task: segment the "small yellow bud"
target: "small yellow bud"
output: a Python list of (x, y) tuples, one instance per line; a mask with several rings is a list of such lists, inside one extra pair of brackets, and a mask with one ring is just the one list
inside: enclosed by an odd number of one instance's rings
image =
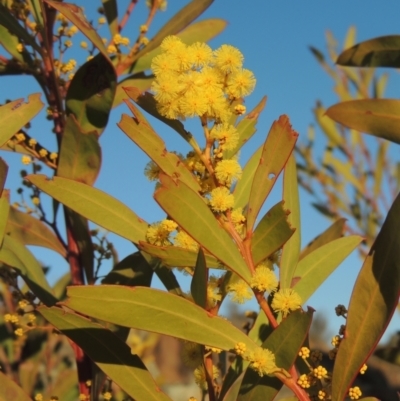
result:
[(16, 50), (20, 53), (22, 53), (24, 49), (24, 45), (22, 43), (18, 43), (16, 47)]

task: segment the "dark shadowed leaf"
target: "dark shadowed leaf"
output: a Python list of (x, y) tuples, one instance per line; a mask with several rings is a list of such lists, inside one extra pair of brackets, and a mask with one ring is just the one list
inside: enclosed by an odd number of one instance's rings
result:
[(119, 33), (118, 30), (118, 14), (117, 1), (115, 0), (102, 0), (103, 7), (105, 16), (106, 16), (111, 36), (112, 37), (117, 34)]
[(207, 298), (207, 268), (204, 253), (200, 247), (197, 258), (193, 277), (191, 283), (191, 294), (196, 304), (203, 308), (206, 308)]
[(400, 35), (391, 35), (371, 39), (360, 43), (348, 49), (341, 53), (337, 60), (337, 64), (345, 66), (362, 67), (387, 67), (400, 68)]
[(398, 256), (400, 247), (400, 195), (398, 195), (391, 207), (384, 223), (365, 261), (356, 281), (351, 298), (349, 308), (344, 339), (341, 341), (335, 362), (332, 380), (332, 399), (337, 400), (343, 400), (350, 386), (363, 364), (373, 351), (384, 332), (398, 304), (400, 291), (400, 261)]
[(294, 231), (290, 226), (287, 220), (288, 212), (283, 207), (283, 202), (281, 201), (270, 209), (261, 219), (254, 232), (251, 243), (251, 248), (254, 264), (257, 265), (266, 258), (282, 247), (289, 239), (293, 235)]

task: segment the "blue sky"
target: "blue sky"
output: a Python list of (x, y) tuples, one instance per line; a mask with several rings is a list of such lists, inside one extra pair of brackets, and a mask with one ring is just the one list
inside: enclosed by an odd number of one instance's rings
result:
[[(332, 90), (333, 82), (321, 69), (307, 47), (311, 45), (325, 52), (326, 48), (325, 32), (331, 31), (341, 47), (349, 27), (353, 25), (357, 27), (357, 42), (374, 37), (398, 33), (400, 4), (397, 0), (375, 1), (339, 0), (332, 2), (318, 0), (296, 1), (249, 1), (217, 0), (200, 18), (221, 18), (228, 21), (228, 26), (222, 34), (210, 42), (213, 49), (224, 43), (238, 47), (245, 56), (244, 67), (253, 71), (257, 79), (256, 90), (245, 100), (248, 110), (255, 106), (264, 95), (268, 96), (267, 106), (260, 118), (256, 135), (243, 151), (241, 160), (245, 162), (254, 150), (263, 142), (272, 122), (282, 114), (289, 115), (293, 128), (300, 133), (300, 141), (305, 137), (309, 124), (314, 122), (312, 110), (318, 98), (326, 106), (336, 103), (336, 98)], [(129, 141), (116, 125), (122, 113), (129, 113), (123, 105), (112, 112), (108, 127), (101, 137), (103, 156), (102, 170), (96, 186), (110, 193), (131, 207), (139, 215), (151, 223), (165, 216), (152, 199), (154, 185), (144, 180), (142, 172), (148, 160), (146, 156)], [(334, 307), (339, 303), (348, 304), (351, 289), (362, 263), (357, 255), (352, 255), (313, 296), (308, 303), (329, 320), (332, 333), (339, 328), (342, 322), (334, 315)], [(302, 219), (301, 233), (303, 246), (331, 224), (308, 205), (311, 199), (301, 191)], [(12, 77), (2, 80), (0, 102), (7, 98), (16, 99), (38, 91), (38, 86), (28, 77), (22, 79)], [(33, 121), (33, 127), (29, 133), (51, 149), (55, 149), (55, 139), (49, 132), (49, 124), (43, 121), (44, 112)], [(62, 259), (49, 252), (34, 250), (39, 258), (52, 266), (51, 278), (55, 279), (67, 270), (67, 265)], [(140, 0), (123, 35), (134, 39), (138, 25), (144, 22), (145, 2)], [(170, 1), (166, 12), (158, 15), (149, 33), (149, 37), (188, 1)], [(165, 141), (169, 150), (179, 149), (188, 150), (176, 134), (159, 124), (153, 124)], [(2, 156), (11, 167), (7, 187), (15, 188), (20, 167), (20, 157), (3, 152)], [(386, 97), (398, 97), (400, 81), (398, 72), (388, 70), (390, 75)], [(135, 250), (130, 243), (110, 235), (115, 244), (121, 259)], [(79, 0), (76, 4), (85, 6), (85, 11), (90, 18), (97, 18), (89, 7), (97, 8), (101, 2)], [(267, 203), (270, 207), (281, 198), (279, 183)], [(400, 318), (397, 314), (388, 332), (399, 330)], [(81, 60), (85, 58), (84, 52), (71, 49), (72, 55)], [(120, 11), (125, 10), (127, 1), (117, 1)], [(81, 39), (78, 35), (74, 41), (76, 48)], [(100, 33), (105, 36), (108, 30), (104, 27)], [(12, 201), (18, 200), (15, 191), (12, 195)], [(193, 131), (197, 129), (194, 124), (189, 128)]]

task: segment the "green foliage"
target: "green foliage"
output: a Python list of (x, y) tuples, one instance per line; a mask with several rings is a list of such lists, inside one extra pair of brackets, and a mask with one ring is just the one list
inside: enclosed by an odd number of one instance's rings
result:
[[(286, 115), (280, 116), (272, 125), (263, 145), (252, 155), (243, 170), (238, 161), (241, 148), (255, 134), (258, 117), (266, 105), (265, 97), (247, 115), (243, 98), (252, 92), (255, 82), (252, 72), (242, 68), (242, 53), (228, 45), (213, 51), (203, 43), (222, 31), (226, 22), (217, 19), (193, 22), (213, 1), (193, 0), (168, 21), (149, 41), (145, 36), (148, 26), (142, 26), (134, 44), (124, 53), (130, 41), (120, 35), (129, 18), (133, 1), (120, 19), (116, 1), (103, 1), (103, 17), (112, 36), (107, 46), (79, 6), (56, 1), (31, 0), (14, 6), (0, 5), (0, 41), (11, 58), (2, 60), (1, 75), (28, 73), (35, 78), (43, 90), (53, 131), (57, 134), (57, 152), (49, 152), (22, 130), (43, 105), (38, 94), (30, 95), (27, 104), (18, 99), (0, 107), (0, 120), (4, 126), (0, 140), (3, 149), (11, 149), (24, 155), (24, 164), (32, 163), (34, 174), (20, 173), (35, 208), (23, 204), (10, 206), (7, 192), (3, 189), (7, 173), (5, 162), (0, 163), (1, 196), (0, 201), (0, 288), (4, 312), (0, 317), (0, 365), (0, 396), (23, 401), (56, 395), (65, 401), (106, 399), (110, 394), (118, 400), (171, 400), (145, 363), (146, 354), (131, 337), (140, 330), (182, 339), (186, 362), (193, 368), (197, 384), (211, 401), (256, 400), (272, 401), (284, 385), (301, 401), (309, 401), (320, 390), (331, 391), (326, 372), (317, 377), (314, 369), (324, 370), (317, 360), (305, 356), (313, 311), (301, 309), (307, 300), (363, 239), (358, 235), (342, 236), (345, 219), (339, 219), (302, 251), (298, 181), (305, 186), (303, 173), (314, 174), (310, 147), (297, 147), (306, 164), (297, 168), (293, 151), (298, 137)], [(400, 271), (396, 256), (399, 245), (397, 198), (364, 264), (353, 291), (345, 333), (333, 351), (337, 352), (332, 383), (332, 400), (343, 401), (355, 377), (383, 333), (397, 304), (400, 281)], [(93, 187), (102, 165), (99, 137), (106, 128), (111, 110), (124, 101), (133, 116), (123, 114), (118, 126), (151, 160), (144, 173), (157, 183), (153, 197), (168, 217), (150, 225), (114, 197)], [(327, 118), (322, 105), (318, 103), (314, 113), (330, 144), (323, 160), (346, 184), (340, 188), (332, 176), (323, 176), (344, 199), (346, 185), (354, 186), (358, 209), (366, 183), (352, 169), (350, 155), (363, 150), (362, 136), (351, 131), (351, 149), (336, 124)], [(336, 106), (326, 113), (349, 125), (358, 121), (357, 127), (396, 140), (397, 128), (387, 123), (397, 115), (382, 114), (383, 102), (373, 104), (367, 119), (363, 114), (370, 104), (358, 102), (348, 107)], [(64, 257), (71, 271), (51, 287), (47, 280), (46, 270), (27, 247), (31, 244), (50, 249)], [(247, 316), (251, 321), (244, 331), (219, 315), (222, 304), (229, 299), (241, 303), (254, 296), (260, 310)], [(147, 120), (146, 113), (172, 128), (192, 149), (185, 157), (167, 150), (164, 141)], [(92, 43), (88, 58), (73, 74), (75, 63), (62, 61), (75, 31), (80, 31)], [(132, 242), (138, 250), (119, 261), (112, 244), (96, 230), (89, 230), (89, 221)], [(283, 171), (283, 199), (261, 217), (261, 210)], [(345, 77), (363, 93), (373, 76), (345, 71)], [(204, 135), (201, 144), (185, 127), (183, 120), (196, 116)], [(190, 295), (183, 292), (173, 270), (182, 270), (191, 278)], [(112, 260), (112, 268), (100, 281), (99, 270), (104, 260)], [(151, 1), (147, 23), (151, 22), (162, 2)], [(332, 148), (348, 156), (350, 162), (340, 165), (332, 152)], [(384, 171), (378, 169), (373, 191), (378, 195)], [(47, 194), (52, 198), (52, 210), (46, 211), (40, 199)], [(155, 273), (167, 291), (150, 288)], [(372, 42), (375, 63), (384, 62), (375, 54), (384, 41)], [(308, 371), (298, 367), (299, 351), (308, 364)], [(358, 53), (369, 50), (361, 45), (351, 60), (366, 59)], [(42, 163), (51, 170), (51, 178), (39, 173)], [(381, 145), (377, 158), (384, 164), (386, 147)], [(304, 370), (312, 382), (311, 390), (304, 385)], [(327, 67), (322, 54), (312, 49), (322, 66)], [(357, 212), (359, 225), (365, 224), (364, 210)], [(59, 223), (58, 209), (63, 208), (64, 225)], [(338, 91), (344, 99), (350, 95), (343, 86)], [(342, 198), (337, 209), (349, 212)], [(52, 375), (44, 368), (51, 359)], [(327, 70), (338, 82), (342, 82), (334, 71)], [(377, 230), (368, 228), (369, 241)], [(327, 206), (326, 211), (335, 216), (339, 213)]]

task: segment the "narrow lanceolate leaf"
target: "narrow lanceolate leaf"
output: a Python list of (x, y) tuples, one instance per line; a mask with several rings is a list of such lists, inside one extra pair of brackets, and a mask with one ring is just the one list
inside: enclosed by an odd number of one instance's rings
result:
[(197, 258), (194, 272), (193, 277), (191, 283), (191, 294), (196, 304), (202, 308), (206, 308), (207, 298), (207, 278), (208, 280), (207, 271), (207, 267), (205, 258), (204, 253), (200, 247)]
[[(197, 257), (197, 252), (192, 250), (187, 249), (175, 246), (166, 246), (162, 247), (153, 245), (143, 241), (140, 241), (138, 245), (140, 249), (149, 254), (160, 259), (166, 266), (173, 267), (194, 267), (196, 263)], [(209, 268), (216, 268), (220, 267), (218, 260), (213, 256), (208, 253), (205, 253), (205, 257), (206, 263)]]
[(353, 100), (339, 103), (327, 109), (326, 114), (335, 121), (348, 127), (366, 133), (400, 144), (400, 100), (390, 99), (363, 99), (361, 100)]
[(238, 132), (239, 136), (239, 140), (237, 146), (233, 149), (224, 151), (224, 159), (229, 159), (233, 157), (243, 146), (254, 134), (256, 131), (256, 126), (259, 116), (265, 107), (267, 99), (265, 95), (261, 101), (257, 104), (255, 108), (244, 117), (238, 124), (236, 128)]
[(23, 127), (42, 109), (44, 105), (40, 98), (40, 94), (33, 94), (28, 96), (28, 102), (24, 103), (23, 99), (19, 99), (6, 104), (0, 107), (0, 121), (1, 125), (0, 138), (0, 146), (2, 146), (15, 134)]
[(164, 142), (152, 128), (135, 107), (130, 103), (128, 103), (136, 116), (133, 118), (123, 114), (120, 122), (117, 124), (126, 135), (142, 149), (163, 172), (174, 180), (179, 180), (183, 182), (195, 191), (200, 191), (201, 188), (198, 182), (180, 158), (175, 154), (167, 151)]
[(400, 292), (400, 262), (399, 258), (400, 240), (399, 226), (400, 222), (400, 195), (398, 195), (390, 209), (383, 225), (365, 261), (356, 281), (351, 298), (348, 313), (344, 338), (341, 342), (336, 358), (332, 381), (332, 400), (342, 400), (362, 365), (373, 351), (387, 327), (398, 304)]
[(146, 401), (150, 400), (159, 401), (172, 401), (169, 397), (161, 391), (139, 357), (132, 354), (129, 346), (109, 330), (102, 326), (74, 313), (69, 312), (57, 307), (49, 308), (39, 306), (38, 310), (50, 323), (83, 349), (83, 350), (100, 369), (113, 381), (118, 385), (131, 397), (138, 401)]
[(3, 401), (11, 400), (16, 401), (33, 401), (23, 390), (20, 386), (19, 386), (11, 379), (2, 372), (0, 370), (0, 384), (1, 382), (0, 391), (0, 400)]
[(4, 236), (7, 231), (6, 226), (7, 228), (7, 223), (9, 216), (10, 210), (10, 206), (8, 200), (5, 196), (4, 196), (0, 198), (0, 246), (1, 246)]
[[(136, 328), (167, 335), (226, 350), (232, 350), (237, 342), (244, 342), (248, 350), (253, 350), (256, 345), (241, 331), (234, 326), (227, 320), (217, 316), (213, 316), (203, 309), (192, 302), (176, 295), (162, 291), (143, 287), (105, 286), (74, 286), (68, 288), (68, 299), (66, 306), (76, 311), (97, 319), (127, 327)], [(107, 308), (99, 308), (100, 303), (107, 305)]]
[(374, 177), (374, 182), (373, 193), (375, 198), (378, 198), (382, 192), (382, 183), (384, 171), (387, 165), (386, 162), (386, 157), (389, 148), (390, 142), (382, 141), (379, 145), (377, 152), (375, 168)]
[(287, 220), (288, 212), (283, 207), (283, 202), (279, 202), (268, 211), (260, 221), (254, 232), (251, 243), (251, 248), (254, 264), (257, 265), (266, 258), (282, 247), (290, 238), (293, 234), (294, 230), (290, 226)]
[(336, 221), (322, 233), (312, 240), (301, 252), (299, 259), (300, 260), (320, 247), (326, 244), (343, 236), (344, 226), (347, 219), (341, 218)]
[(184, 7), (167, 22), (157, 33), (151, 40), (146, 47), (145, 47), (136, 55), (135, 59), (138, 59), (152, 50), (158, 47), (161, 43), (163, 39), (167, 36), (176, 34), (182, 30), (203, 13), (213, 2), (213, 0), (193, 0)]
[[(176, 34), (186, 45), (190, 45), (196, 42), (207, 42), (216, 36), (224, 30), (227, 24), (227, 22), (221, 19), (216, 19), (212, 18), (194, 22), (188, 26), (183, 30)], [(161, 53), (162, 49), (158, 47), (153, 50), (140, 57), (132, 66), (129, 70), (125, 71), (126, 73), (131, 72), (133, 73), (142, 72), (150, 69), (152, 60), (156, 56)]]
[(148, 224), (137, 216), (134, 212), (121, 202), (100, 190), (96, 189), (92, 187), (75, 181), (59, 177), (55, 177), (50, 179), (43, 175), (30, 175), (25, 178), (44, 192), (71, 209), (75, 211), (96, 224), (129, 240), (135, 243), (145, 239), (145, 234), (147, 230)]
[(318, 248), (300, 260), (293, 275), (301, 279), (293, 286), (295, 290), (300, 296), (304, 304), (309, 298), (350, 253), (354, 251), (364, 238), (359, 236), (353, 235), (334, 240)]
[(45, 305), (50, 306), (54, 305), (58, 301), (52, 292), (52, 290), (46, 279), (45, 275), (41, 266), (29, 250), (21, 243), (6, 235), (3, 240), (3, 244), (0, 250), (0, 262), (15, 268), (24, 280), (30, 289)]
[(6, 231), (8, 235), (25, 245), (32, 245), (41, 246), (55, 251), (65, 258), (66, 255), (66, 249), (51, 229), (41, 221), (29, 214), (21, 212), (14, 208), (10, 208), (9, 218), (7, 224)]
[(211, 254), (219, 260), (228, 268), (233, 271), (241, 277), (247, 282), (251, 279), (251, 274), (245, 262), (231, 236), (225, 231), (200, 195), (180, 181), (176, 183), (167, 176), (162, 176), (161, 183), (161, 187), (154, 193), (154, 198), (168, 215), (175, 221), (194, 239)]
[(283, 181), (283, 194), (284, 206), (290, 213), (288, 216), (288, 222), (295, 231), (291, 238), (287, 241), (283, 247), (280, 264), (280, 288), (290, 288), (295, 269), (299, 258), (301, 242), (300, 207), (298, 188), (295, 156), (292, 153), (285, 167)]
[(58, 176), (81, 182), (88, 185), (93, 185), (97, 177), (100, 170), (101, 160), (101, 149), (98, 140), (98, 136), (95, 131), (89, 132), (83, 132), (78, 123), (74, 115), (69, 115), (66, 120), (66, 124), (62, 138), (57, 173)]
[(336, 146), (340, 145), (343, 141), (339, 131), (335, 125), (335, 123), (328, 118), (325, 114), (326, 110), (319, 101), (313, 111), (317, 122), (326, 136), (329, 141)]
[(234, 189), (235, 208), (243, 208), (247, 205), (249, 200), (252, 182), (254, 175), (259, 163), (262, 152), (262, 146), (258, 149), (257, 149), (246, 164), (242, 171), (242, 177), (237, 183)]
[(400, 68), (400, 35), (391, 35), (389, 36), (385, 36), (372, 39), (362, 42), (346, 50), (338, 56), (337, 64), (345, 66), (366, 67), (387, 67)]
[(83, 64), (74, 75), (66, 95), (66, 106), (67, 114), (73, 114), (77, 121), (81, 131), (85, 133), (96, 131), (97, 135), (101, 134), (107, 125), (108, 119), (112, 106), (116, 89), (116, 74), (113, 66), (109, 63), (109, 59), (100, 54)]
[(277, 179), (280, 173), (284, 167), (295, 145), (298, 135), (292, 128), (286, 115), (281, 115), (278, 120), (274, 122), (270, 130), (267, 138), (265, 142), (260, 160), (252, 182), (248, 208), (247, 221), (247, 231), (252, 230), (256, 219), (261, 208)]
[(143, 92), (148, 91), (154, 79), (154, 76), (147, 76), (141, 72), (137, 74), (129, 77), (121, 81), (117, 85), (116, 90), (113, 102), (112, 109), (118, 106), (122, 103), (124, 99), (129, 99), (124, 88), (129, 87), (134, 87), (138, 89), (138, 91)]
[[(262, 347), (268, 349), (274, 353), (276, 360), (276, 365), (280, 368), (287, 370), (293, 365), (298, 355), (299, 350), (303, 344), (311, 324), (313, 312), (310, 308), (307, 313), (299, 310), (292, 313), (279, 325), (263, 343)], [(281, 381), (274, 377), (267, 376), (261, 377), (253, 370), (248, 368), (244, 377), (237, 401), (268, 401), (273, 400), (283, 385)]]
[(101, 38), (97, 32), (94, 28), (86, 19), (82, 8), (78, 6), (73, 4), (63, 3), (56, 1), (49, 0), (45, 0), (47, 4), (48, 4), (57, 10), (62, 14), (74, 25), (81, 31), (100, 52), (109, 62), (111, 64), (107, 51), (103, 42)]
[(0, 195), (3, 191), (6, 180), (8, 171), (8, 166), (4, 161), (4, 160), (0, 158)]
[(102, 0), (103, 7), (105, 16), (106, 16), (111, 36), (112, 37), (117, 34), (119, 33), (118, 30), (118, 14), (117, 1), (115, 0)]

